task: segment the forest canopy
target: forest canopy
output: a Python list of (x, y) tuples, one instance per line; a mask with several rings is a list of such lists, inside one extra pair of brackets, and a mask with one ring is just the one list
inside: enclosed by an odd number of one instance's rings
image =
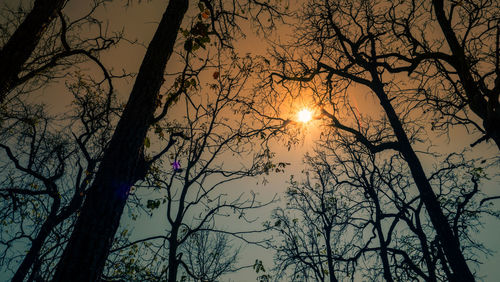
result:
[(0, 280), (25, 281), (477, 281), (493, 281), (500, 273), (494, 262), (500, 246), (495, 238), (499, 229), (500, 103), (500, 4), (494, 0), (348, 1), (340, 0), (268, 1), (246, 0), (222, 1), (155, 0), (10, 0), (0, 3), (0, 267)]

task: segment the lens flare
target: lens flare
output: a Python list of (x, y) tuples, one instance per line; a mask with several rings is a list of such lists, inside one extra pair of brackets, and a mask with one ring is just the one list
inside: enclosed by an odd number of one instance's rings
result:
[(305, 123), (309, 122), (312, 118), (312, 111), (311, 111), (308, 109), (302, 109), (299, 113), (298, 111), (297, 117), (298, 121)]

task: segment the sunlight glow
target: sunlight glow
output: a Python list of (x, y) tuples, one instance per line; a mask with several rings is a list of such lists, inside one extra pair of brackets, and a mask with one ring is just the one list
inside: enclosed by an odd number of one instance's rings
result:
[(312, 111), (311, 111), (308, 109), (302, 109), (297, 115), (298, 121), (305, 123), (309, 122), (312, 118)]

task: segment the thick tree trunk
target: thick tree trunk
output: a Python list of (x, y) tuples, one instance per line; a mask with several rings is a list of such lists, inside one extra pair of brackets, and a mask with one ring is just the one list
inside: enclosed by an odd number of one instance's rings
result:
[(103, 159), (85, 201), (69, 241), (58, 264), (53, 281), (97, 281), (102, 272), (118, 226), (128, 195), (130, 187), (139, 179), (145, 176), (145, 162), (143, 154), (145, 137), (153, 119), (159, 90), (162, 84), (165, 67), (168, 60), (173, 51), (174, 44), (183, 18), (188, 8), (188, 0), (171, 0), (164, 14), (145, 55), (127, 104), (109, 145), (104, 154)]
[[(383, 84), (379, 81), (375, 81), (373, 89), (377, 96), (387, 116), (397, 138), (400, 146), (400, 150), (411, 171), (414, 180), (422, 200), (424, 203), (434, 228), (441, 243), (446, 257), (453, 272), (454, 281), (475, 281), (474, 277), (467, 264), (460, 247), (460, 243), (457, 237), (453, 232), (446, 217), (443, 213), (439, 203), (426, 176), (421, 164), (415, 152), (412, 148), (410, 142), (396, 113), (383, 89)], [(372, 77), (377, 77), (377, 73), (374, 71)]]
[(7, 94), (14, 86), (19, 74), (22, 70), (23, 65), (28, 60), (48, 26), (57, 15), (57, 13), (63, 6), (66, 0), (36, 0), (33, 8), (5, 45), (0, 51), (0, 104), (3, 103)]

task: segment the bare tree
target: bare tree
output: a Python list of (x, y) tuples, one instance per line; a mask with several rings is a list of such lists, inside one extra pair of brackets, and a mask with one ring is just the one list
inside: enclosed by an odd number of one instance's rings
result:
[(32, 11), (26, 17), (23, 22), (16, 30), (9, 40), (0, 51), (0, 62), (2, 62), (2, 66), (0, 69), (0, 104), (2, 104), (8, 91), (13, 88), (20, 72), (23, 66), (32, 54), (48, 26), (57, 16), (57, 14), (63, 6), (66, 0), (39, 0), (34, 3)]
[[(212, 75), (206, 89), (202, 86), (198, 86), (180, 100), (177, 106), (184, 108), (182, 116), (177, 118), (174, 126), (172, 121), (158, 123), (155, 132), (162, 138), (164, 130), (179, 132), (180, 137), (175, 143), (169, 142), (153, 159), (159, 158), (159, 163), (153, 167), (146, 183), (138, 184), (136, 190), (150, 189), (159, 192), (158, 198), (148, 199), (146, 205), (149, 210), (155, 210), (161, 207), (165, 214), (165, 233), (131, 242), (124, 242), (113, 248), (125, 253), (136, 245), (141, 251), (134, 256), (150, 258), (150, 263), (140, 260), (130, 266), (117, 263), (124, 258), (120, 253), (113, 254), (108, 265), (115, 266), (108, 269), (104, 277), (115, 277), (126, 280), (140, 279), (132, 275), (144, 275), (144, 270), (130, 272), (126, 269), (148, 269), (148, 279), (177, 281), (179, 271), (195, 280), (212, 281), (224, 273), (235, 271), (233, 265), (235, 261), (224, 257), (228, 236), (247, 242), (259, 243), (247, 239), (247, 235), (259, 233), (258, 228), (248, 226), (247, 230), (227, 229), (220, 226), (218, 222), (227, 217), (251, 223), (245, 213), (266, 205), (274, 199), (262, 203), (257, 200), (255, 194), (242, 191), (227, 192), (221, 189), (242, 179), (256, 176), (267, 172), (272, 161), (265, 144), (268, 138), (261, 139), (262, 134), (274, 130), (274, 127), (256, 127), (252, 125), (252, 118), (244, 103), (239, 101), (256, 98), (245, 91), (246, 83), (256, 66), (250, 58), (239, 58), (231, 53), (232, 62), (226, 68), (223, 62), (231, 60), (210, 60), (218, 61), (220, 66), (212, 71)], [(190, 244), (202, 244), (211, 248), (205, 250)], [(262, 140), (262, 148), (256, 140)], [(206, 241), (215, 237), (215, 242)], [(227, 162), (229, 156), (235, 160)], [(242, 160), (242, 164), (237, 163), (237, 159)]]
[[(314, 95), (313, 99), (320, 108), (321, 116), (328, 122), (332, 128), (350, 134), (361, 144), (372, 153), (395, 151), (403, 157), (411, 173), (420, 197), (428, 213), (439, 242), (451, 270), (452, 280), (461, 281), (474, 281), (474, 275), (467, 264), (458, 235), (454, 233), (430, 181), (429, 181), (413, 146), (419, 140), (419, 134), (424, 128), (415, 124), (412, 119), (418, 104), (409, 102), (404, 98), (416, 91), (397, 76), (383, 70), (380, 66), (385, 64), (385, 39), (386, 28), (380, 25), (378, 19), (385, 16), (384, 10), (374, 8), (365, 1), (352, 2), (312, 1), (305, 5), (303, 14), (299, 18), (307, 19), (296, 29), (297, 41), (286, 48), (276, 52), (275, 58), (279, 66), (268, 82), (270, 86), (283, 85), (289, 89), (294, 85), (301, 87), (309, 85)], [(349, 93), (354, 85), (369, 91), (380, 104), (382, 117), (378, 116), (368, 124), (361, 124), (357, 109), (348, 103), (353, 99)], [(375, 129), (372, 124), (381, 124)], [(350, 120), (345, 120), (349, 116), (354, 118)]]
[[(324, 281), (329, 277), (330, 281), (348, 279), (356, 280), (362, 277), (392, 281), (414, 280), (439, 281), (453, 279), (430, 219), (422, 208), (423, 204), (404, 161), (397, 155), (374, 155), (355, 142), (351, 136), (340, 137), (332, 133), (318, 143), (318, 149), (313, 156), (305, 157), (309, 168), (305, 174), (306, 178), (301, 184), (292, 178), (287, 194), (286, 207), (277, 209), (273, 214), (273, 221), (267, 224), (276, 231), (278, 239), (271, 246), (276, 252), (275, 256), (277, 276), (301, 281), (310, 279)], [(438, 196), (442, 207), (450, 224), (461, 239), (462, 245), (469, 261), (473, 263), (478, 252), (489, 252), (469, 237), (481, 225), (480, 218), (463, 210), (478, 214), (497, 214), (489, 208), (481, 207), (479, 198), (478, 183), (483, 176), (478, 175), (475, 168), (479, 163), (475, 161), (465, 161), (460, 154), (453, 154), (443, 159), (443, 164), (435, 169), (430, 178), (432, 182), (440, 183)], [(334, 274), (330, 265), (336, 265)]]
[[(0, 147), (5, 158), (1, 164), (3, 169), (0, 195), (5, 200), (1, 204), (2, 210), (1, 215), (3, 224), (10, 227), (1, 233), (2, 243), (2, 268), (6, 270), (12, 266), (16, 266), (16, 259), (23, 258), (12, 280), (23, 281), (28, 274), (31, 281), (42, 274), (42, 269), (50, 266), (58, 256), (54, 254), (61, 250), (61, 245), (66, 238), (64, 228), (70, 228), (76, 212), (80, 208), (85, 194), (111, 133), (111, 125), (107, 122), (112, 121), (118, 110), (113, 102), (111, 109), (107, 107), (108, 101), (115, 101), (97, 83), (79, 76), (73, 84), (67, 84), (75, 99), (69, 113), (54, 116), (47, 113), (44, 105), (37, 105), (17, 99), (15, 104), (12, 100), (2, 113), (1, 120), (3, 126), (0, 135)], [(16, 249), (27, 250), (24, 255), (15, 255)], [(26, 249), (18, 247), (26, 243)]]
[[(48, 269), (44, 274), (46, 279), (77, 280), (99, 279), (131, 186), (145, 177), (152, 163), (170, 150), (178, 138), (187, 138), (180, 133), (166, 130), (161, 133), (169, 138), (165, 150), (152, 160), (145, 157), (144, 148), (151, 145), (146, 135), (149, 129), (159, 130), (157, 123), (163, 119), (182, 94), (195, 85), (197, 74), (186, 68), (174, 83), (173, 92), (161, 97), (159, 92), (163, 82), (165, 66), (173, 51), (178, 34), (183, 34), (184, 50), (188, 56), (201, 48), (207, 48), (211, 36), (217, 37), (219, 46), (231, 47), (231, 40), (241, 34), (236, 22), (249, 17), (239, 15), (248, 11), (262, 29), (272, 27), (280, 12), (270, 4), (253, 1), (232, 2), (228, 11), (221, 2), (202, 1), (190, 28), (186, 30), (180, 28), (189, 1), (171, 1), (148, 49), (131, 94), (112, 137), (109, 132), (115, 122), (112, 118), (113, 76), (98, 59), (98, 52), (113, 46), (121, 38), (120, 34), (110, 38), (105, 34), (100, 21), (93, 18), (92, 14), (104, 1), (95, 1), (90, 13), (72, 22), (60, 11), (64, 1), (36, 1), (34, 8), (19, 27), (8, 25), (6, 29), (2, 25), (2, 39), (9, 38), (2, 50), (2, 58), (11, 56), (9, 52), (19, 47), (23, 52), (17, 60), (2, 86), (2, 128), (6, 143), (1, 145), (8, 159), (4, 167), (14, 170), (11, 174), (16, 181), (6, 178), (1, 197), (12, 202), (5, 202), (5, 217), (12, 216), (17, 222), (20, 233), (8, 234), (5, 243), (5, 258), (9, 260), (8, 250), (13, 250), (11, 242), (28, 239), (33, 242), (14, 279), (23, 280), (31, 268), (30, 280), (39, 278), (41, 268)], [(83, 125), (83, 132), (65, 136), (48, 128), (56, 125), (41, 110), (42, 106), (32, 105), (19, 95), (9, 95), (9, 102), (3, 103), (8, 92), (21, 85), (20, 93), (24, 94), (60, 76), (59, 71), (90, 58), (102, 71), (104, 79), (88, 87), (82, 79), (74, 88), (76, 104), (82, 106), (77, 111)], [(50, 213), (46, 221), (40, 220), (45, 214), (39, 213), (24, 222), (24, 212), (36, 201), (41, 201)], [(83, 38), (71, 36), (85, 23), (96, 24), (100, 33), (94, 38)], [(103, 81), (108, 83), (106, 101), (93, 98), (91, 93), (100, 92)], [(25, 174), (34, 179), (33, 183), (23, 183), (21, 177)], [(79, 220), (74, 224), (69, 220), (77, 210)], [(69, 240), (62, 231), (74, 228)], [(25, 25), (32, 25), (35, 37), (26, 30)], [(58, 186), (62, 182), (76, 184), (69, 188)], [(23, 142), (18, 145), (11, 142), (19, 135)], [(30, 50), (20, 48), (21, 41), (30, 46)], [(28, 128), (27, 132), (13, 131), (17, 127)], [(46, 15), (45, 19), (33, 22), (32, 18)], [(47, 188), (40, 192), (32, 191), (40, 188), (41, 183)], [(29, 185), (28, 189), (14, 187), (18, 184)], [(9, 107), (22, 109), (21, 113), (13, 112)], [(81, 87), (87, 95), (79, 98)], [(87, 252), (89, 246), (96, 250), (94, 254)], [(16, 29), (13, 36), (9, 35), (11, 29)], [(54, 269), (54, 263), (59, 260), (58, 267)], [(260, 18), (270, 19), (265, 24)], [(26, 195), (31, 195), (30, 200), (25, 201)], [(27, 155), (22, 150), (29, 147)], [(53, 21), (57, 14), (59, 22)], [(85, 206), (80, 206), (85, 197)]]
[(239, 249), (235, 249), (231, 248), (231, 242), (227, 234), (217, 233), (212, 233), (208, 231), (194, 233), (181, 247), (181, 252), (185, 257), (185, 269), (187, 269), (195, 281), (215, 281), (224, 274), (235, 271), (235, 267), (239, 253)]
[[(277, 264), (274, 270), (280, 278), (289, 276), (292, 281), (341, 281), (349, 277), (349, 273), (354, 273), (357, 252), (354, 242), (360, 241), (363, 236), (363, 230), (367, 225), (352, 217), (356, 212), (357, 207), (349, 207), (344, 205), (342, 197), (336, 192), (342, 184), (329, 182), (329, 175), (315, 170), (312, 177), (318, 182), (313, 182), (308, 178), (302, 185), (292, 179), (290, 188), (287, 192), (288, 201), (285, 209), (278, 208), (273, 213), (273, 222), (268, 223), (269, 227), (278, 231), (278, 242), (271, 244), (272, 248), (276, 250), (275, 260)], [(353, 234), (352, 238), (346, 238), (343, 234)], [(291, 273), (286, 272), (291, 269)]]
[(165, 66), (173, 50), (174, 45), (181, 22), (188, 7), (188, 1), (170, 1), (146, 53), (127, 104), (104, 155), (91, 187), (87, 195), (74, 229), (59, 263), (53, 281), (84, 280), (97, 280), (102, 271), (128, 195), (131, 186), (138, 180), (144, 177), (147, 172), (147, 162), (144, 158), (144, 142), (147, 132), (153, 121)]
[[(70, 238), (56, 270), (54, 281), (81, 280), (93, 280), (98, 279), (103, 270), (110, 249), (131, 187), (146, 176), (151, 162), (145, 159), (144, 150), (146, 135), (151, 126), (166, 115), (170, 107), (187, 88), (190, 82), (181, 80), (176, 92), (168, 97), (160, 114), (155, 117), (155, 113), (159, 105), (159, 90), (162, 85), (165, 67), (173, 51), (177, 36), (181, 27), (181, 23), (188, 8), (188, 1), (171, 0), (148, 47), (126, 106), (103, 157)], [(215, 19), (210, 16), (223, 15), (225, 20), (238, 18), (238, 12), (231, 8), (218, 7), (214, 10), (211, 2), (206, 1), (198, 7), (203, 11), (198, 14), (196, 24), (187, 32), (188, 36), (183, 45), (185, 51), (189, 53), (205, 46), (211, 33), (218, 34), (224, 44), (226, 30), (213, 30)], [(177, 227), (172, 230), (171, 243), (177, 240), (178, 231)], [(172, 251), (168, 260), (177, 263), (176, 252)], [(169, 274), (169, 280), (175, 280), (176, 272), (174, 268)], [(180, 221), (181, 215), (176, 215), (175, 222)], [(210, 23), (202, 22), (206, 18)], [(257, 8), (264, 6), (257, 3)], [(88, 253), (89, 249), (96, 250)], [(175, 248), (174, 244), (170, 248)]]
[[(0, 51), (0, 60), (2, 64), (0, 68), (0, 104), (6, 103), (6, 98), (17, 96), (12, 93), (17, 87), (22, 93), (45, 86), (55, 78), (64, 76), (70, 67), (77, 67), (87, 61), (93, 62), (103, 74), (104, 78), (108, 83), (109, 92), (113, 91), (111, 80), (114, 76), (103, 64), (99, 58), (99, 53), (116, 45), (122, 38), (121, 32), (109, 36), (101, 20), (95, 18), (95, 11), (105, 4), (106, 0), (100, 0), (89, 2), (90, 10), (81, 17), (68, 22), (68, 18), (63, 11), (64, 6), (67, 1), (57, 0), (36, 0), (33, 5), (33, 9), (25, 15), (24, 20), (18, 26), (14, 26), (15, 30), (11, 30), (12, 20), (16, 20), (23, 15), (20, 11), (11, 11), (15, 8), (6, 8), (3, 12), (7, 19), (11, 21), (7, 23), (3, 22), (2, 37), (10, 36)], [(98, 34), (93, 37), (91, 32), (86, 39), (80, 35), (82, 29), (86, 24), (96, 28)]]
[[(500, 149), (500, 137), (497, 125), (500, 121), (499, 107), (500, 81), (500, 7), (497, 1), (437, 1), (418, 1), (404, 4), (391, 1), (377, 3), (372, 9), (379, 5), (387, 5), (389, 13), (379, 18), (384, 21), (388, 35), (383, 37), (392, 41), (391, 46), (379, 54), (381, 68), (392, 73), (407, 72), (420, 89), (419, 98), (436, 113), (434, 127), (446, 129), (456, 124), (464, 125), (479, 131), (483, 135), (473, 145), (485, 140), (492, 139)], [(431, 31), (431, 30), (439, 30), (439, 34)]]

